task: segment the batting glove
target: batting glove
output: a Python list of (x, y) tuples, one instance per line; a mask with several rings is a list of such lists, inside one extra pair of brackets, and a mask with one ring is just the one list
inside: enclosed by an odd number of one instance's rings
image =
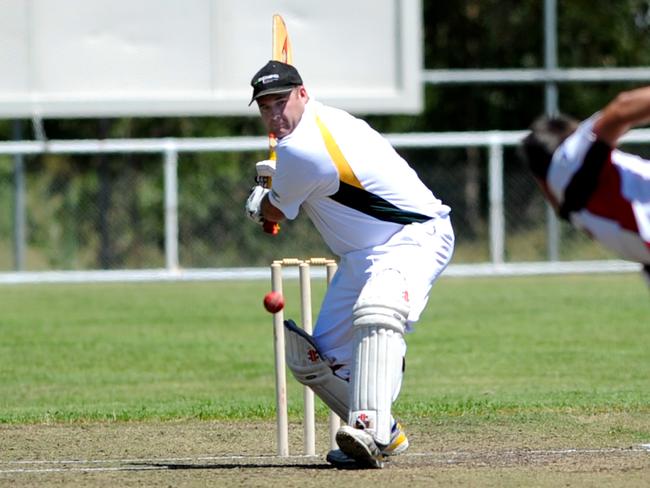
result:
[(269, 191), (270, 190), (258, 185), (253, 188), (247, 200), (245, 207), (246, 213), (249, 218), (254, 222), (258, 224), (262, 225), (264, 221), (261, 210), (261, 204), (262, 200)]
[(276, 161), (270, 159), (266, 160), (260, 161), (256, 163), (256, 171), (257, 173), (256, 182), (260, 185), (266, 188), (271, 188), (271, 182), (276, 170)]

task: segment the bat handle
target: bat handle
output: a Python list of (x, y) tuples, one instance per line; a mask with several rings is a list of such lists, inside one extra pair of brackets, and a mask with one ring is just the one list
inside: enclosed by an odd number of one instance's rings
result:
[[(272, 235), (276, 235), (279, 233), (280, 227), (279, 223), (265, 220), (263, 223), (263, 228), (264, 232)], [(274, 133), (269, 133), (269, 159), (274, 160), (277, 158), (276, 153), (277, 139)], [(272, 185), (272, 177), (260, 177), (260, 184), (264, 187), (270, 189)]]
[(269, 159), (272, 160), (277, 160), (276, 149), (278, 143), (277, 139), (274, 133), (270, 132), (268, 135), (269, 153)]

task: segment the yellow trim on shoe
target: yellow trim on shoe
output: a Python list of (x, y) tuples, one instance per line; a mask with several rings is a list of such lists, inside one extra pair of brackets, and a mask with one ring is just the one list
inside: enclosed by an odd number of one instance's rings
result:
[(389, 445), (382, 449), (382, 454), (385, 456), (393, 456), (398, 455), (403, 453), (407, 450), (409, 446), (409, 442), (407, 437), (401, 425), (402, 424), (396, 423), (396, 437), (391, 439), (392, 441)]

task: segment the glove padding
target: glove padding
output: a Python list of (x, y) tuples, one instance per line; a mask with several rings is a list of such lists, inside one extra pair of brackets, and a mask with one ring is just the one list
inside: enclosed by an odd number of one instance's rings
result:
[(274, 177), (276, 169), (276, 160), (267, 159), (256, 163), (256, 170), (257, 174), (256, 179), (257, 184), (262, 186), (265, 188), (270, 188), (272, 179)]
[(257, 176), (272, 177), (274, 176), (276, 169), (276, 161), (271, 159), (267, 159), (269, 160), (265, 160), (257, 162), (256, 165)]
[(261, 203), (263, 198), (270, 190), (258, 185), (253, 188), (247, 200), (245, 207), (246, 213), (249, 218), (254, 222), (261, 225), (263, 224), (264, 220), (261, 209)]

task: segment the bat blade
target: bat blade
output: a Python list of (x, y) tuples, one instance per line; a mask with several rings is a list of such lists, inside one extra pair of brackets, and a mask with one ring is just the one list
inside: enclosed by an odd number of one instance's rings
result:
[(273, 14), (272, 37), (272, 60), (280, 61), (289, 64), (293, 64), (293, 51), (286, 24), (282, 16), (278, 14)]

